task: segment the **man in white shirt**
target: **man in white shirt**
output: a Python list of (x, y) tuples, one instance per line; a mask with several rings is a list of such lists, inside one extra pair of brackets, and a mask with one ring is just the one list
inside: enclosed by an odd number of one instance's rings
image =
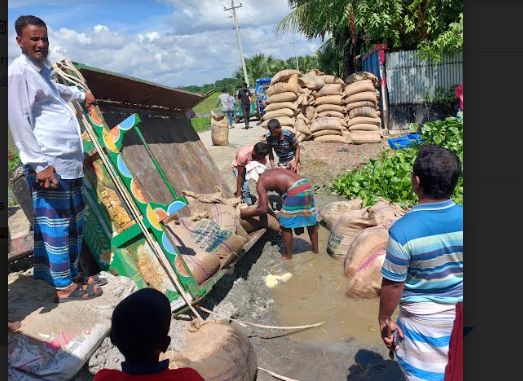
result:
[(24, 172), (33, 196), (34, 218), (34, 278), (46, 281), (56, 289), (56, 302), (90, 299), (102, 295), (101, 286), (108, 281), (98, 277), (87, 277), (78, 271), (78, 260), (82, 246), (82, 235), (84, 222), (82, 190), (83, 182), (83, 149), (79, 124), (74, 113), (68, 106), (68, 101), (85, 101), (86, 107), (93, 107), (95, 100), (93, 94), (59, 84), (51, 81), (51, 71), (46, 62), (49, 46), (46, 23), (35, 16), (21, 16), (15, 21), (16, 40), (22, 52), (8, 67), (8, 117), (10, 129), (24, 167)]
[(221, 104), (223, 113), (227, 115), (228, 116), (229, 124), (229, 128), (233, 128), (234, 118), (233, 119), (234, 107), (234, 99), (228, 92), (226, 88), (222, 88), (222, 93), (218, 98), (217, 103), (217, 107), (220, 103)]

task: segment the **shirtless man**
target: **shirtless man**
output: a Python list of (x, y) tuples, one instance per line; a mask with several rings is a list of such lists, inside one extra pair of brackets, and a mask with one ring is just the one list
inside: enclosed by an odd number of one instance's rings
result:
[(317, 213), (311, 184), (307, 180), (287, 169), (283, 168), (267, 169), (258, 179), (256, 187), (259, 199), (257, 208), (250, 208), (241, 210), (241, 218), (246, 218), (256, 216), (260, 216), (270, 213), (267, 192), (274, 191), (278, 193), (282, 196), (283, 200), (281, 211), (279, 215), (279, 221), (281, 226), (285, 250), (284, 260), (288, 260), (292, 259), (292, 244), (293, 236), (292, 229), (306, 227), (311, 241), (313, 252), (318, 254), (318, 236)]

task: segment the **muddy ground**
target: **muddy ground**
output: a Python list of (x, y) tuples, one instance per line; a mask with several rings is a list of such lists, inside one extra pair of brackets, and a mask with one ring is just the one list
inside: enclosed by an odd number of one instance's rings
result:
[[(368, 332), (364, 335), (355, 334), (335, 340), (331, 337), (327, 340), (321, 339), (321, 331), (317, 328), (310, 329), (306, 337), (277, 330), (236, 326), (249, 337), (256, 351), (259, 366), (294, 379), (304, 381), (310, 380), (395, 381), (404, 380), (396, 363), (388, 359), (388, 352), (380, 342), (378, 333), (373, 326), (377, 326), (377, 302), (368, 308)], [(278, 325), (288, 325), (282, 318), (281, 310), (285, 300), (275, 298), (275, 290), (266, 285), (264, 277), (270, 274), (292, 273), (297, 279), (306, 262), (317, 260), (307, 249), (306, 242), (304, 252), (295, 256), (293, 265), (281, 260), (281, 237), (269, 232), (222, 278), (200, 305), (228, 317), (255, 323)], [(328, 184), (336, 177), (348, 170), (361, 166), (371, 158), (378, 158), (382, 150), (386, 148), (385, 144), (364, 145), (358, 146), (335, 143), (303, 142), (302, 147), (302, 174), (312, 182), (317, 190), (316, 201), (321, 206), (340, 198), (328, 192)], [(200, 133), (201, 140), (205, 144), (223, 176), (229, 183), (232, 177), (229, 166), (237, 146), (256, 142), (264, 131), (260, 127), (249, 130), (234, 129), (229, 135), (230, 145), (226, 147), (210, 147), (210, 133)], [(118, 369), (123, 358), (107, 337), (74, 380), (79, 381), (91, 380), (95, 372), (104, 367)], [(185, 331), (191, 319), (187, 314), (174, 318), (171, 327), (172, 349), (181, 352), (185, 347)], [(287, 297), (294, 301), (314, 294), (314, 286)], [(296, 325), (313, 323), (306, 307), (302, 316), (297, 316)], [(257, 376), (258, 381), (275, 380), (272, 376), (260, 371)], [(320, 255), (326, 256), (324, 248), (320, 245)], [(331, 265), (336, 272), (341, 264)], [(203, 313), (203, 317), (211, 319), (216, 318)], [(307, 234), (300, 236), (307, 242)], [(317, 274), (318, 281), (322, 279), (322, 274)], [(317, 341), (314, 330), (318, 330)]]

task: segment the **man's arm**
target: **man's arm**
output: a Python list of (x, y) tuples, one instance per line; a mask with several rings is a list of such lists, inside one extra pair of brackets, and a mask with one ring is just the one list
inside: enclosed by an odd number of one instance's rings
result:
[(298, 174), (299, 170), (300, 158), (300, 146), (298, 142), (296, 141), (294, 146), (295, 152), (295, 159), (292, 163), (291, 161), (291, 166), (290, 170)]
[(269, 152), (268, 150), (269, 162), (272, 170), (273, 169), (275, 168), (274, 159), (273, 150), (272, 146), (269, 145)]
[(56, 86), (59, 92), (61, 97), (67, 102), (76, 101), (80, 102), (85, 101), (85, 105), (89, 108), (97, 102), (92, 92), (88, 91), (84, 92), (80, 90), (74, 86), (67, 86), (59, 83), (55, 83)]
[(258, 204), (256, 208), (245, 208), (240, 211), (240, 217), (245, 218), (257, 216), (266, 215), (269, 209), (268, 202), (268, 197), (267, 192), (263, 183), (263, 180), (260, 178), (257, 183), (256, 189), (258, 194)]
[(237, 166), (238, 175), (237, 177), (236, 188), (236, 192), (233, 194), (237, 197), (242, 197), (241, 190), (242, 183), (246, 173), (246, 168), (243, 166)]
[[(378, 317), (379, 325), (382, 338), (388, 348), (393, 342), (392, 332), (398, 329), (399, 336), (403, 339), (403, 334), (401, 330), (391, 319), (392, 316), (400, 301), (404, 286), (404, 282), (396, 282), (383, 278), (380, 293), (380, 305)], [(387, 320), (389, 321), (390, 327), (390, 333), (387, 327)]]

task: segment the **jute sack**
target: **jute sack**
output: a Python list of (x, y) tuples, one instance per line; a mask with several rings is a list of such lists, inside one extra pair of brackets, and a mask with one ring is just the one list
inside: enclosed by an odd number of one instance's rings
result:
[[(325, 130), (319, 130), (311, 133), (316, 141), (317, 139), (317, 138), (325, 136), (335, 136), (333, 135), (342, 136), (343, 134), (343, 130), (341, 129), (323, 129)], [(325, 139), (322, 141), (326, 141)]]
[(363, 230), (353, 241), (350, 247), (344, 263), (344, 270), (345, 274), (349, 279), (346, 295), (351, 298), (366, 299), (379, 296), (382, 281), (381, 270), (384, 260), (389, 237), (387, 229), (380, 226), (376, 226)]
[(228, 137), (229, 133), (228, 122), (227, 118), (225, 118), (225, 115), (221, 116), (217, 115), (214, 111), (211, 111), (211, 136), (212, 144), (216, 146), (221, 146), (229, 144)]
[(346, 98), (346, 103), (351, 103), (363, 101), (368, 101), (375, 102), (377, 101), (377, 97), (376, 92), (372, 91), (364, 91), (366, 92), (362, 92), (351, 95), (347, 97)]
[[(221, 236), (219, 225), (208, 219), (203, 219), (199, 221), (193, 221), (189, 218), (181, 217), (179, 225), (173, 221), (166, 226), (167, 236), (173, 245), (178, 250), (179, 254), (176, 258), (175, 265), (178, 272), (184, 276), (190, 276), (182, 262), (183, 260), (192, 274), (198, 284), (201, 284), (214, 275), (220, 267), (220, 260), (218, 256), (211, 251), (216, 248), (231, 235), (230, 232)], [(214, 224), (214, 231), (209, 234), (204, 245), (195, 241), (193, 237), (192, 233), (197, 231), (200, 232), (207, 227), (209, 221)], [(213, 245), (217, 241), (216, 247), (208, 251), (206, 249)]]
[(293, 117), (295, 113), (296, 112), (289, 108), (282, 108), (272, 111), (266, 112), (263, 116), (263, 120), (268, 120), (277, 117), (282, 116)]
[[(276, 231), (280, 230), (280, 225), (277, 219), (268, 213), (267, 216), (266, 226), (262, 218), (261, 221), (259, 216), (246, 218), (240, 218), (240, 223), (246, 232), (250, 234), (255, 231), (259, 230), (263, 228), (267, 228), (271, 230)], [(246, 206), (241, 209), (256, 209), (258, 206)]]
[(291, 92), (287, 92), (283, 93), (277, 94), (270, 96), (267, 100), (267, 104), (278, 103), (287, 102), (291, 102), (295, 101), (298, 97), (297, 93)]
[(300, 111), (296, 116), (296, 121), (301, 120), (306, 123), (310, 122), (309, 121), (305, 115)]
[(335, 135), (331, 134), (329, 135), (325, 135), (317, 137), (314, 137), (314, 140), (319, 142), (332, 143), (347, 143), (346, 137), (342, 135)]
[(346, 212), (353, 210), (358, 210), (362, 208), (362, 201), (360, 198), (356, 198), (356, 199), (345, 201), (332, 202), (319, 209), (319, 220), (326, 228), (330, 230), (337, 219), (339, 217)]
[(369, 117), (374, 118), (378, 117), (378, 114), (375, 108), (371, 107), (361, 107), (350, 110), (348, 116), (352, 119), (358, 117)]
[(353, 145), (354, 144), (379, 143), (381, 142), (382, 138), (382, 136), (381, 131), (351, 131), (351, 136)]
[(272, 85), (279, 82), (287, 82), (292, 75), (298, 75), (301, 73), (297, 70), (293, 69), (286, 69), (280, 71), (273, 76), (270, 85)]
[(319, 88), (318, 94), (319, 96), (334, 95), (341, 95), (342, 93), (342, 85), (337, 83), (332, 83), (330, 84), (325, 84), (320, 90)]
[(347, 125), (349, 128), (354, 125), (361, 124), (374, 124), (378, 126), (382, 125), (381, 124), (381, 119), (378, 117), (356, 117), (352, 118), (348, 117), (350, 118), (348, 122), (347, 121)]
[(392, 226), (392, 224), (405, 214), (405, 211), (397, 204), (380, 199), (377, 203), (368, 209), (369, 217), (374, 220), (375, 224), (378, 226), (382, 226), (388, 229)]
[(317, 116), (319, 117), (317, 118), (326, 117), (331, 117), (344, 118), (345, 115), (343, 113), (336, 111), (330, 110), (326, 110), (328, 111), (319, 112)]
[(325, 84), (340, 84), (344, 85), (345, 84), (343, 80), (332, 75), (322, 75), (321, 77), (323, 80)]
[(272, 95), (288, 92), (299, 93), (300, 91), (300, 87), (298, 83), (298, 74), (294, 74), (285, 82), (279, 82), (271, 85), (267, 90), (267, 96), (269, 97)]
[(326, 129), (333, 129), (342, 130), (342, 121), (340, 118), (332, 117), (322, 117), (314, 120), (310, 125), (310, 130), (313, 134), (316, 131), (318, 131)]
[(295, 126), (295, 130), (298, 132), (299, 132), (307, 137), (308, 137), (312, 134), (311, 133), (310, 129), (307, 123), (301, 119), (297, 119)]
[(347, 77), (346, 81), (347, 85), (351, 84), (355, 82), (366, 80), (371, 80), (375, 85), (378, 81), (377, 77), (373, 74), (369, 72), (363, 71), (361, 72), (356, 72)]
[(299, 78), (299, 84), (303, 87), (305, 87), (312, 90), (317, 90), (321, 88), (325, 85), (325, 83), (321, 77), (314, 72), (310, 72), (303, 75)]
[(374, 221), (369, 216), (366, 209), (357, 209), (353, 210), (350, 210), (340, 215), (332, 226), (328, 240), (327, 249), (327, 253), (337, 259), (344, 260), (348, 252), (350, 246), (355, 237), (358, 236), (361, 231), (374, 225)]
[(317, 113), (314, 107), (310, 106), (308, 106), (305, 110), (305, 115), (308, 120), (311, 121), (316, 117), (316, 113)]
[(369, 91), (375, 92), (375, 88), (374, 83), (370, 80), (362, 80), (364, 81), (360, 81), (353, 83), (352, 83), (346, 86), (343, 92), (344, 96), (348, 96), (359, 93)]
[(283, 102), (279, 103), (273, 103), (269, 104), (265, 107), (265, 111), (266, 113), (272, 111), (283, 109), (290, 109), (294, 111), (295, 112), (297, 111), (298, 107), (295, 102)]
[(351, 132), (346, 130), (347, 131), (343, 131), (343, 135), (346, 139), (346, 141), (348, 144), (352, 144), (352, 134)]
[(345, 109), (343, 106), (331, 104), (323, 104), (316, 107), (316, 112), (321, 113), (319, 112), (330, 111), (336, 111), (342, 113), (346, 112), (345, 111)]
[(348, 128), (351, 131), (378, 131), (380, 130), (380, 126), (373, 124), (356, 124)]
[(176, 368), (189, 367), (195, 369), (205, 380), (220, 381), (252, 381), (256, 378), (257, 370), (257, 357), (252, 343), (241, 331), (225, 321), (207, 321), (197, 328), (189, 327), (186, 337), (187, 348), (182, 352), (167, 352), (161, 355), (161, 360), (170, 359), (170, 368)]
[(298, 142), (301, 142), (307, 140), (307, 136), (299, 131), (297, 131), (296, 134), (296, 138)]
[(220, 246), (211, 253), (217, 255), (220, 260), (220, 268), (226, 267), (228, 265), (235, 259), (245, 243), (248, 241), (248, 238), (239, 235), (233, 234), (225, 241), (219, 245)]
[(277, 119), (282, 127), (284, 126), (293, 127), (297, 119), (284, 116), (280, 116), (273, 118), (265, 120), (264, 120), (260, 126), (263, 128), (267, 129), (268, 127), (268, 122), (272, 119)]
[(345, 106), (346, 111), (350, 111), (356, 108), (365, 107), (370, 107), (376, 109), (378, 108), (377, 102), (375, 101), (360, 101), (358, 102), (354, 102), (350, 103)]
[(324, 104), (326, 104), (343, 105), (344, 103), (341, 95), (330, 95), (326, 96), (322, 96), (315, 99), (315, 105), (318, 106)]

